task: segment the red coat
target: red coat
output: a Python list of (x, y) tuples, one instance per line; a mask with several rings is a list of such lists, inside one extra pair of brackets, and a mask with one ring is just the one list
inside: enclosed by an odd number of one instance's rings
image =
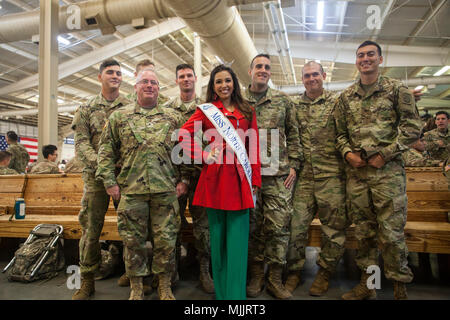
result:
[[(198, 145), (193, 138), (194, 134), (194, 121), (201, 121), (203, 131), (208, 137), (209, 144), (219, 144), (220, 140), (216, 141), (215, 136), (219, 136), (217, 130), (200, 109), (197, 109), (191, 117), (183, 126), (179, 136), (179, 140), (182, 148), (187, 154), (191, 154), (191, 158), (202, 159), (203, 167), (195, 193), (193, 201), (193, 205), (201, 206), (209, 208), (227, 210), (241, 210), (254, 207), (252, 192), (242, 167), (239, 163), (234, 153), (224, 140), (221, 147), (224, 152), (222, 154), (223, 164), (218, 164), (214, 163), (209, 165), (204, 162), (207, 157), (208, 152), (202, 150), (202, 146)], [(212, 102), (221, 112), (225, 114), (235, 128), (240, 133), (242, 141), (245, 141), (245, 147), (251, 163), (252, 171), (252, 186), (261, 187), (261, 166), (259, 154), (259, 137), (256, 118), (256, 114), (253, 113), (252, 122), (248, 121), (237, 109), (232, 113), (224, 108), (221, 101), (219, 100)], [(250, 128), (254, 129), (256, 133), (256, 139), (248, 139), (244, 140), (243, 133)], [(225, 158), (229, 151), (229, 159), (234, 158), (234, 163), (225, 163)], [(205, 132), (209, 129), (212, 129), (208, 131), (211, 135)]]

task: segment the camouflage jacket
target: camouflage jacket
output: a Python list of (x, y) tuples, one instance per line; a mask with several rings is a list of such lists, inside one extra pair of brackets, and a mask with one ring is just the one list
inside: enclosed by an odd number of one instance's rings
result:
[[(302, 149), (300, 142), (299, 131), (295, 113), (295, 107), (293, 101), (285, 94), (279, 91), (268, 88), (266, 94), (257, 101), (255, 95), (247, 88), (243, 95), (255, 109), (258, 125), (260, 141), (261, 159), (261, 174), (271, 176), (280, 176), (289, 174), (289, 169), (292, 168), (298, 170), (303, 159)], [(279, 138), (278, 145), (272, 145), (272, 141), (271, 134), (274, 129), (279, 131)], [(278, 158), (272, 159), (271, 154), (278, 152)]]
[[(176, 142), (171, 140), (172, 132), (183, 125), (183, 116), (176, 111), (160, 106), (148, 110), (140, 107), (136, 102), (113, 113), (109, 118), (101, 138), (96, 177), (102, 180), (106, 189), (115, 185), (119, 185), (122, 194), (146, 194), (151, 193), (174, 192), (176, 182), (180, 179), (179, 168), (172, 164), (171, 155), (172, 149)], [(114, 172), (116, 164), (119, 160), (122, 165), (121, 170), (116, 179)]]
[(19, 174), (18, 172), (13, 169), (10, 168), (5, 166), (0, 166), (0, 175), (6, 175)]
[(65, 173), (81, 173), (83, 169), (83, 165), (79, 159), (75, 156), (67, 162), (67, 163), (64, 170)]
[(361, 152), (362, 159), (367, 159), (378, 153), (382, 156), (386, 162), (398, 157), (408, 149), (408, 145), (418, 140), (421, 128), (421, 123), (412, 93), (399, 81), (383, 76), (379, 76), (377, 82), (366, 95), (359, 80), (340, 94), (335, 112), (335, 117), (337, 132), (337, 148), (344, 158), (347, 152)]
[[(449, 151), (448, 153), (447, 148), (450, 144), (450, 140), (449, 129), (446, 130), (446, 132), (440, 132), (436, 127), (436, 129), (429, 131), (424, 134), (424, 141), (426, 148), (432, 159), (444, 161), (450, 156)], [(436, 142), (441, 141), (443, 142), (443, 146), (441, 146)]]
[[(170, 98), (160, 93), (159, 92), (157, 103), (158, 105), (162, 105), (168, 102), (169, 102)], [(136, 102), (137, 100), (137, 95), (136, 91), (133, 91), (133, 92), (127, 95), (126, 94), (126, 99), (130, 101), (131, 102)]]
[[(194, 100), (188, 103), (184, 103), (179, 96), (171, 99), (164, 104), (165, 107), (176, 110), (182, 114), (183, 118), (183, 124), (193, 115), (198, 106), (204, 102), (201, 98), (196, 96)], [(200, 175), (202, 169), (202, 165), (180, 165), (181, 180), (185, 181), (190, 181), (190, 178), (198, 179)], [(203, 143), (202, 132), (198, 132), (195, 137), (201, 145)]]
[(413, 148), (410, 148), (402, 154), (402, 158), (405, 164), (405, 166), (410, 167), (435, 167), (439, 166), (440, 160), (435, 160), (431, 159), (425, 155)]
[(79, 159), (84, 164), (83, 173), (83, 179), (86, 186), (94, 191), (92, 188), (96, 188), (93, 179), (97, 165), (97, 155), (99, 147), (99, 140), (106, 121), (112, 112), (129, 103), (129, 101), (120, 96), (113, 102), (110, 103), (100, 94), (94, 97), (85, 105), (80, 106), (76, 112), (72, 124), (72, 128), (75, 132), (75, 151)]
[(7, 151), (9, 151), (12, 155), (10, 163), (8, 167), (18, 172), (19, 173), (25, 173), (26, 167), (30, 159), (30, 156), (27, 151), (25, 147), (21, 144), (16, 142), (17, 143), (11, 143), (8, 148)]
[(305, 161), (301, 176), (311, 176), (314, 178), (323, 178), (337, 176), (342, 176), (344, 173), (344, 164), (341, 156), (339, 152), (336, 148), (336, 129), (333, 114), (338, 95), (335, 93), (324, 90), (323, 94), (313, 101), (304, 94), (300, 96), (297, 106), (297, 118), (300, 128), (300, 139), (302, 146)]
[(44, 159), (44, 160), (38, 163), (34, 166), (32, 168), (30, 172), (30, 173), (35, 174), (59, 174), (60, 172), (58, 167), (57, 164), (46, 159)]

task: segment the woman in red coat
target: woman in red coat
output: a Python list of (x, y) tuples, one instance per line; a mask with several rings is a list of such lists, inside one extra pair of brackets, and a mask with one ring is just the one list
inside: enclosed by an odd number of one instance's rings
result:
[[(224, 141), (214, 125), (199, 107), (196, 111), (180, 130), (180, 144), (184, 151), (197, 161), (202, 160), (203, 167), (195, 193), (193, 201), (193, 205), (206, 207), (209, 222), (213, 278), (217, 299), (238, 300), (246, 298), (246, 282), (249, 228), (249, 209), (254, 207), (253, 195), (261, 185), (259, 150), (259, 140), (256, 116), (252, 107), (242, 98), (238, 81), (236, 76), (232, 69), (223, 65), (219, 65), (212, 71), (208, 85), (206, 101), (213, 104), (230, 122), (243, 142), (251, 165), (251, 187), (245, 171), (232, 148), (229, 144)], [(197, 143), (194, 138), (195, 130), (202, 129), (209, 142), (210, 151), (202, 150), (202, 146)]]

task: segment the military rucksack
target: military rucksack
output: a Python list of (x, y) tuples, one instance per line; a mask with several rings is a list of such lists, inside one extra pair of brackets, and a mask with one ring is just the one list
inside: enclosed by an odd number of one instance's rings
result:
[(62, 241), (60, 238), (62, 235), (63, 226), (42, 224), (37, 226), (30, 232), (30, 236), (27, 239), (15, 253), (14, 257), (3, 271), (8, 271), (7, 276), (9, 281), (31, 282), (42, 279), (49, 279), (54, 277), (65, 267), (65, 261)]

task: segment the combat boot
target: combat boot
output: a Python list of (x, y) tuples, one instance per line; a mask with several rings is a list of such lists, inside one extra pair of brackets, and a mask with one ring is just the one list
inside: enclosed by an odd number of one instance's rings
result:
[(267, 290), (274, 296), (279, 299), (288, 299), (292, 298), (292, 294), (285, 288), (282, 282), (282, 266), (280, 265), (274, 264), (269, 266), (269, 272), (267, 284)]
[(130, 282), (131, 290), (129, 300), (143, 300), (144, 296), (143, 285), (143, 277), (130, 277)]
[(215, 292), (213, 280), (211, 277), (209, 270), (209, 259), (207, 258), (202, 258), (200, 261), (200, 274), (199, 279), (201, 283), (203, 289), (206, 293), (210, 293), (211, 294)]
[(321, 267), (320, 268), (312, 285), (308, 293), (312, 296), (321, 296), (328, 291), (329, 283), (329, 278), (331, 274), (329, 271)]
[(289, 292), (293, 293), (300, 283), (301, 279), (301, 272), (299, 271), (293, 271), (289, 272), (285, 282), (285, 287)]
[(394, 299), (397, 300), (407, 300), (408, 298), (406, 287), (404, 282), (395, 281), (393, 282), (394, 288)]
[(170, 274), (166, 273), (160, 273), (158, 277), (159, 281), (158, 286), (158, 293), (160, 300), (176, 300), (172, 292), (170, 280), (171, 278)]
[(262, 292), (264, 285), (264, 263), (262, 262), (254, 262), (250, 264), (250, 280), (248, 285), (246, 289), (247, 293), (247, 296), (252, 297), (254, 298), (259, 296)]
[(367, 284), (367, 280), (370, 276), (370, 274), (368, 274), (363, 270), (361, 275), (361, 279), (359, 284), (358, 284), (350, 291), (342, 295), (342, 299), (347, 300), (358, 300), (375, 299), (376, 297), (376, 293), (375, 289), (368, 289)]
[(72, 297), (72, 300), (88, 300), (91, 295), (95, 292), (95, 286), (94, 273), (89, 273), (82, 276), (81, 286), (79, 290), (78, 289)]
[(121, 287), (126, 287), (130, 286), (130, 280), (126, 274), (125, 272), (119, 279), (118, 281), (118, 285)]

